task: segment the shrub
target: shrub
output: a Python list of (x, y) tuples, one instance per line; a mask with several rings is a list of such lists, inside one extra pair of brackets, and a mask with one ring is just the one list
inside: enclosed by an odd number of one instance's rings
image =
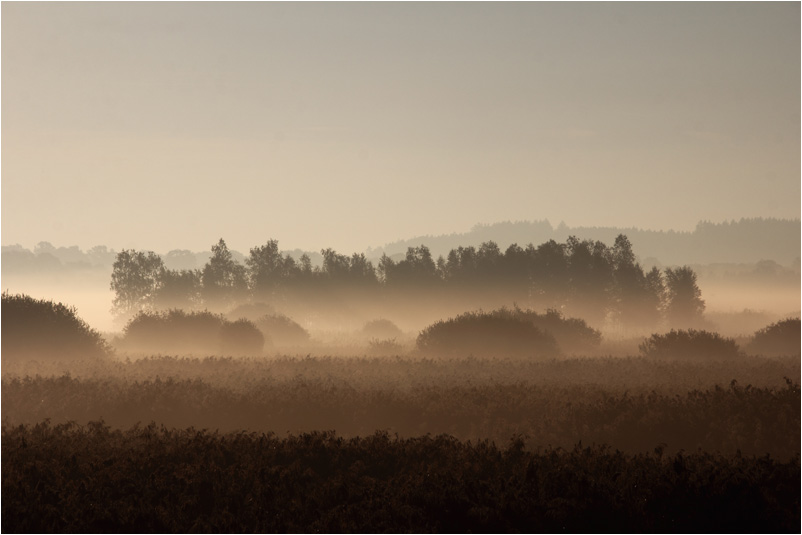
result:
[(101, 335), (76, 315), (76, 308), (48, 300), (35, 299), (23, 294), (11, 295), (4, 291), (2, 295), (2, 357), (7, 358), (55, 358), (66, 359), (101, 358), (110, 354), (110, 348)]
[(310, 336), (308, 332), (300, 325), (290, 318), (282, 314), (271, 314), (260, 317), (255, 323), (257, 327), (277, 346), (284, 346), (301, 345), (309, 342)]
[(596, 348), (600, 345), (602, 338), (601, 332), (587, 325), (585, 320), (577, 318), (565, 318), (561, 312), (550, 308), (544, 315), (531, 310), (522, 310), (516, 306), (512, 311), (515, 317), (528, 321), (540, 329), (553, 335), (559, 347), (563, 352), (573, 354), (586, 353)]
[(120, 345), (125, 349), (148, 353), (211, 354), (221, 351), (228, 354), (261, 354), (265, 343), (265, 337), (252, 322), (245, 319), (232, 322), (225, 320), (223, 316), (206, 311), (188, 313), (178, 308), (163, 312), (140, 312), (126, 325)]
[(185, 353), (214, 353), (220, 348), (220, 329), (225, 321), (222, 316), (206, 311), (186, 312), (178, 308), (163, 312), (140, 312), (130, 320), (124, 329), (123, 343), (126, 348), (144, 352)]
[(667, 334), (654, 334), (638, 346), (641, 354), (647, 357), (696, 359), (730, 359), (739, 357), (743, 355), (735, 341), (729, 338), (725, 338), (717, 333), (700, 330), (672, 330)]
[(362, 334), (369, 338), (387, 339), (394, 338), (404, 335), (399, 327), (391, 321), (386, 319), (378, 319), (367, 322), (362, 329)]
[(517, 316), (513, 311), (502, 309), (490, 313), (478, 312), (469, 312), (444, 321), (439, 321), (424, 329), (417, 338), (417, 349), (424, 353), (445, 356), (465, 356), (469, 354), (485, 357), (550, 357), (559, 355), (559, 349), (553, 336), (537, 327), (530, 322)]
[(250, 321), (246, 319), (240, 319), (233, 322), (226, 322), (221, 326), (220, 335), (221, 350), (225, 354), (252, 355), (257, 355), (262, 353), (265, 345), (265, 338), (262, 332)]
[(789, 318), (784, 320), (773, 323), (766, 327), (755, 332), (753, 339), (747, 346), (747, 352), (754, 354), (760, 354), (772, 356), (789, 355), (800, 355), (800, 342), (802, 335), (802, 331), (800, 327), (800, 318)]
[(188, 313), (178, 308), (163, 312), (140, 312), (126, 325), (121, 345), (125, 349), (148, 353), (205, 354), (213, 354), (221, 351), (227, 354), (261, 354), (265, 344), (265, 337), (252, 322), (246, 319), (229, 322), (223, 316), (206, 311), (192, 312)]

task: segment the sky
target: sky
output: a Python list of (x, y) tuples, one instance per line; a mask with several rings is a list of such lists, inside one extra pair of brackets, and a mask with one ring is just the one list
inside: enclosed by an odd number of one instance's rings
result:
[(800, 3), (232, 3), (2, 2), (1, 9), (2, 143), (2, 245), (104, 246), (166, 252), (173, 249), (207, 250), (222, 237), (232, 249), (244, 251), (276, 238), (282, 249), (334, 249), (347, 254), (403, 238), (466, 231), (477, 223), (547, 219), (554, 224), (692, 230), (699, 220), (721, 221), (746, 217), (800, 218)]

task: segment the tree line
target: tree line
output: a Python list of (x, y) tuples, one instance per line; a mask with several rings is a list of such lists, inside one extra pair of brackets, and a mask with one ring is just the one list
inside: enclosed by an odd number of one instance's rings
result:
[(224, 310), (246, 302), (279, 302), (286, 299), (311, 301), (328, 297), (405, 298), (426, 294), (447, 297), (484, 295), (541, 309), (555, 309), (578, 315), (597, 325), (607, 320), (631, 327), (652, 327), (664, 321), (671, 325), (690, 325), (701, 320), (705, 305), (693, 270), (687, 266), (646, 271), (636, 259), (629, 239), (621, 233), (611, 247), (600, 241), (580, 240), (571, 235), (563, 244), (550, 240), (537, 246), (512, 244), (504, 252), (491, 240), (478, 247), (458, 247), (435, 259), (426, 245), (409, 247), (404, 258), (397, 261), (384, 254), (376, 266), (362, 254), (343, 255), (330, 248), (322, 250), (322, 266), (313, 266), (308, 254), (296, 260), (288, 254), (281, 255), (277, 239), (252, 248), (243, 264), (236, 262), (222, 237), (211, 249), (212, 254), (202, 269), (168, 269), (160, 257), (152, 251), (122, 250), (114, 261), (110, 288), (114, 291), (113, 312), (122, 317), (144, 310), (163, 310), (172, 308)]
[(377, 256), (385, 251), (388, 255), (402, 253), (409, 247), (425, 241), (435, 255), (444, 254), (452, 248), (466, 244), (478, 244), (493, 238), (500, 244), (524, 243), (530, 240), (538, 243), (553, 239), (560, 242), (573, 235), (581, 238), (611, 242), (622, 233), (638, 244), (638, 250), (642, 258), (652, 258), (666, 266), (683, 262), (693, 264), (726, 263), (753, 263), (766, 259), (773, 259), (783, 265), (791, 265), (799, 257), (800, 219), (750, 218), (715, 223), (701, 220), (692, 231), (656, 230), (613, 227), (568, 227), (564, 222), (554, 227), (548, 220), (505, 222), (474, 226), (470, 231), (446, 235), (419, 237), (396, 241), (367, 251), (368, 256)]

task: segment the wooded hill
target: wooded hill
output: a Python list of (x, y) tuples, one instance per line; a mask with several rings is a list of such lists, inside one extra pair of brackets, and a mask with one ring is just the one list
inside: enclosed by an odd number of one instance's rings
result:
[(773, 260), (784, 266), (798, 266), (800, 255), (800, 219), (743, 218), (738, 221), (726, 221), (721, 223), (699, 222), (693, 232), (644, 230), (636, 228), (598, 227), (569, 227), (562, 223), (554, 228), (548, 220), (505, 222), (475, 226), (468, 232), (434, 236), (419, 236), (386, 244), (366, 251), (367, 258), (402, 254), (410, 247), (426, 244), (435, 257), (459, 246), (477, 246), (486, 241), (495, 241), (502, 249), (512, 244), (541, 243), (552, 239), (561, 243), (573, 235), (580, 239), (612, 243), (619, 234), (625, 234), (637, 246), (636, 253), (644, 263), (668, 265), (724, 263), (753, 263), (763, 260)]

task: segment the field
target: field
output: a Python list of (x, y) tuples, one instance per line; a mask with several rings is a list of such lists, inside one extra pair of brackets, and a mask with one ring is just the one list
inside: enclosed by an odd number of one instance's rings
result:
[(542, 361), (474, 358), (445, 360), (417, 357), (284, 357), (245, 358), (156, 356), (142, 359), (76, 363), (30, 362), (4, 365), (2, 386), (3, 426), (3, 531), (72, 531), (460, 531), (799, 531), (800, 359), (747, 357), (733, 361), (700, 362), (638, 358), (574, 358)]
[(192, 430), (178, 431), (152, 425), (121, 432), (96, 423), (85, 427), (40, 425), (3, 431), (3, 530), (33, 532), (421, 532), (796, 532), (799, 525), (799, 460), (780, 462), (771, 459), (698, 453), (664, 456), (659, 453), (632, 456), (600, 446), (527, 452), (521, 439), (502, 447), (487, 442), (465, 443), (444, 435), (401, 440), (383, 433), (347, 440), (326, 432), (285, 437), (252, 433), (218, 434)]

